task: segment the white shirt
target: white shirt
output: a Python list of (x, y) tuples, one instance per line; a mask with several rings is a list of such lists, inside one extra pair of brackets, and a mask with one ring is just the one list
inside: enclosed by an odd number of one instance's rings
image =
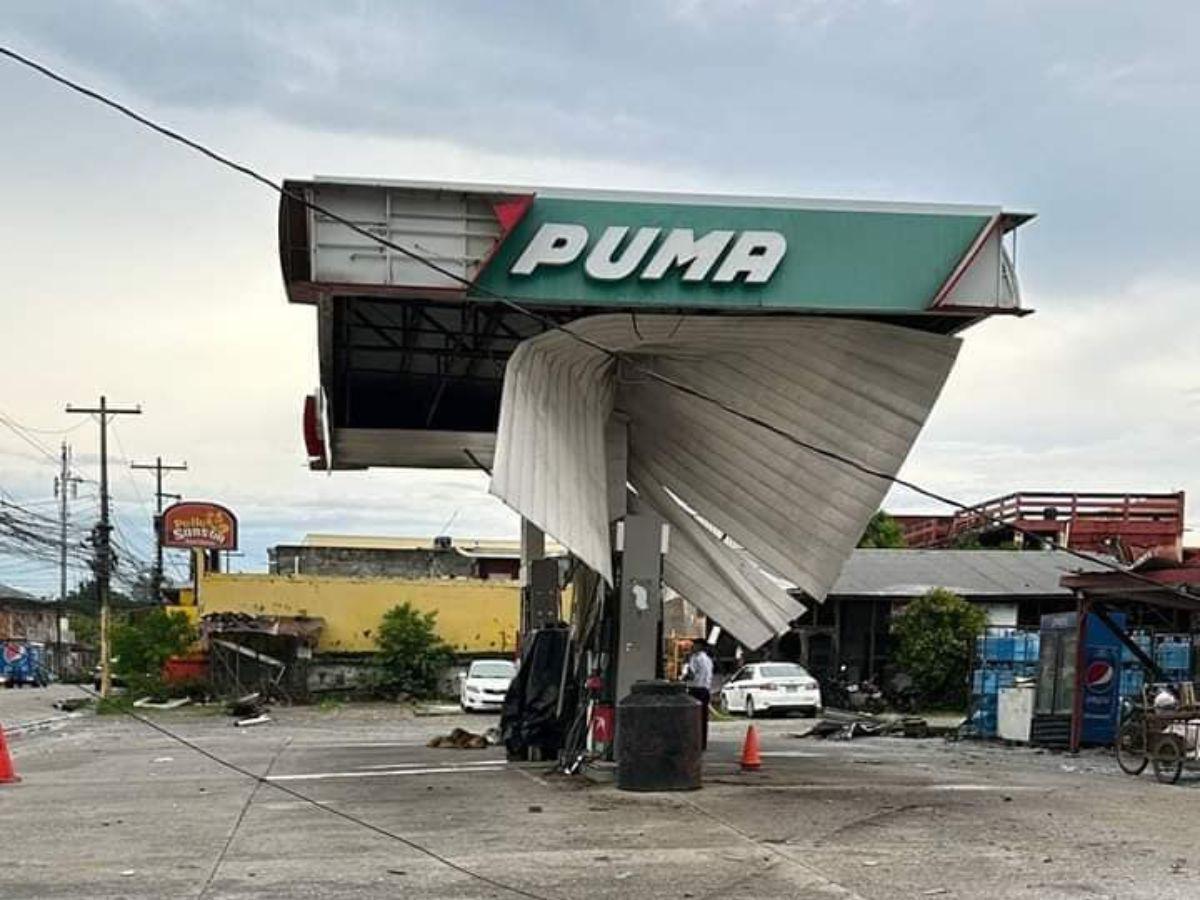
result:
[(706, 652), (696, 652), (690, 656), (687, 664), (688, 676), (688, 683), (696, 687), (711, 690), (713, 671), (713, 662)]

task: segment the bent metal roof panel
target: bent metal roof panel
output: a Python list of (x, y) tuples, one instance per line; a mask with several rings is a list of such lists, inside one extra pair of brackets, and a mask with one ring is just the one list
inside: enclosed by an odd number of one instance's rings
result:
[[(672, 527), (663, 580), (746, 644), (756, 647), (786, 627), (804, 608), (762, 570), (774, 573), (822, 601), (904, 460), (939, 393), (959, 350), (959, 339), (873, 322), (799, 316), (777, 319), (688, 316), (616, 315), (580, 319), (572, 329), (589, 344), (557, 331), (524, 342), (511, 357), (505, 381), (491, 491), (522, 516), (541, 527), (593, 569), (611, 581), (609, 472), (614, 462), (606, 443), (606, 427), (614, 413), (628, 420), (627, 482)], [(881, 478), (799, 447), (796, 443), (728, 412), (730, 406), (772, 423), (776, 428), (882, 473)], [(647, 368), (700, 394), (680, 392), (646, 376)], [(595, 347), (618, 350), (621, 362)]]

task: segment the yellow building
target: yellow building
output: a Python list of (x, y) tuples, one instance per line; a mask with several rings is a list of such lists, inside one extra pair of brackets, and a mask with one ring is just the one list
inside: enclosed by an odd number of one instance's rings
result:
[(515, 647), (521, 593), (517, 582), (450, 579), (359, 578), (307, 575), (231, 574), (206, 572), (200, 576), (198, 597), (187, 587), (180, 592), (181, 606), (194, 608), (194, 617), (217, 613), (319, 618), (325, 621), (316, 648), (316, 653), (367, 653), (376, 651), (375, 635), (384, 614), (390, 609), (407, 601), (418, 611), (435, 613), (438, 633), (457, 652), (467, 654), (512, 653)]

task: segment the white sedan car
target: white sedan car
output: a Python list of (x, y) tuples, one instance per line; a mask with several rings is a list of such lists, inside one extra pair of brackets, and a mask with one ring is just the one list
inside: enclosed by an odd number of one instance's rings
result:
[(792, 663), (766, 662), (746, 665), (723, 685), (720, 692), (721, 707), (724, 712), (743, 712), (748, 718), (773, 712), (799, 710), (812, 717), (821, 711), (822, 703), (819, 683), (802, 666)]
[(494, 711), (501, 709), (509, 685), (516, 673), (516, 667), (513, 662), (506, 660), (477, 660), (471, 663), (463, 679), (460, 692), (460, 704), (464, 711)]

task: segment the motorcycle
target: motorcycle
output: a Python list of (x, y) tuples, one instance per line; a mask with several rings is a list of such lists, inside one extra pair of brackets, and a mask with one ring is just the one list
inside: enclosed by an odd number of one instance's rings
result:
[(854, 682), (847, 677), (848, 667), (843, 664), (834, 678), (829, 679), (823, 690), (823, 698), (826, 706), (853, 712), (877, 713), (884, 711), (885, 705), (883, 691), (870, 679)]

